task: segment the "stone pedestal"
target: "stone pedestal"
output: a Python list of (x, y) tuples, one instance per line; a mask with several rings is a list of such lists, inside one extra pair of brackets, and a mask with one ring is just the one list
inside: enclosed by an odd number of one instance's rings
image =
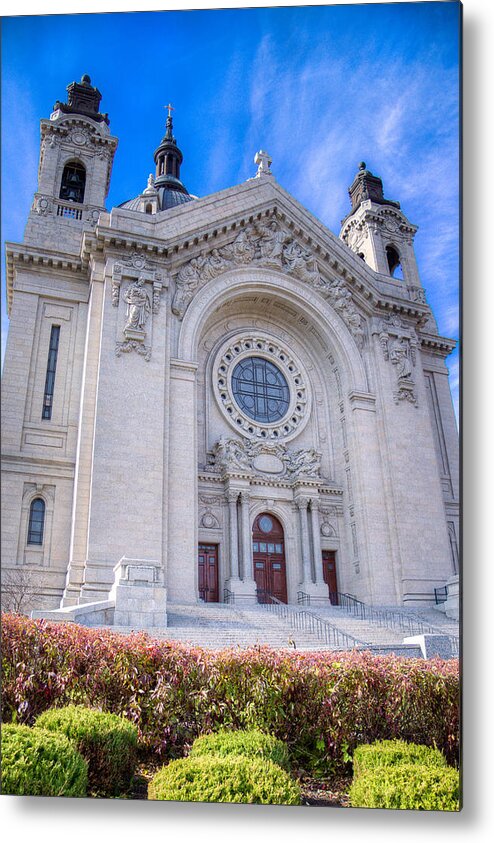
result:
[(457, 575), (446, 582), (447, 592), (447, 599), (445, 604), (445, 615), (458, 621), (460, 614), (460, 585), (459, 576)]
[(308, 595), (312, 598), (325, 598), (329, 602), (329, 597), (328, 586), (324, 582), (320, 583), (308, 582), (304, 581), (299, 585), (298, 590)]
[(145, 629), (155, 627), (166, 627), (167, 623), (166, 610), (166, 591), (161, 565), (156, 560), (148, 560), (128, 559), (123, 557), (114, 568), (115, 580), (109, 596), (115, 603), (114, 626), (129, 626), (138, 629)]
[(419, 646), (425, 659), (436, 657), (447, 659), (453, 658), (453, 652), (450, 637), (446, 635), (436, 634), (426, 634), (403, 638), (403, 644), (415, 644)]
[(256, 603), (256, 591), (257, 587), (255, 581), (252, 579), (247, 579), (243, 580), (238, 577), (231, 577), (225, 581), (225, 587), (234, 595), (233, 600), (236, 605), (243, 602), (253, 605)]

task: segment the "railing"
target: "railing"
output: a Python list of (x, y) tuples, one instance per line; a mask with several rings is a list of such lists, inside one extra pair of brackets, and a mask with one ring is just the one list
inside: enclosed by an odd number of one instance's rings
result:
[(442, 586), (444, 587), (434, 588), (435, 601), (436, 605), (442, 604), (446, 602), (448, 595), (448, 586)]
[(57, 216), (67, 218), (79, 220), (82, 219), (83, 210), (80, 206), (76, 206), (72, 203), (67, 203), (58, 201), (57, 208)]
[(362, 641), (349, 634), (342, 631), (328, 622), (307, 611), (295, 608), (283, 603), (272, 595), (266, 594), (269, 599), (262, 603), (263, 607), (289, 622), (295, 630), (313, 634), (321, 641), (337, 649), (349, 649), (371, 646), (366, 642)]
[(398, 610), (377, 608), (368, 605), (348, 594), (337, 592), (332, 593), (329, 598), (315, 598), (301, 591), (298, 594), (298, 603), (304, 605), (311, 605), (317, 602), (323, 602), (327, 605), (331, 604), (337, 605), (357, 617), (383, 627), (397, 629), (409, 636), (428, 634), (436, 634), (447, 635), (451, 643), (452, 651), (455, 655), (459, 655), (459, 637), (446, 634), (442, 628), (425, 623), (415, 615), (402, 612)]

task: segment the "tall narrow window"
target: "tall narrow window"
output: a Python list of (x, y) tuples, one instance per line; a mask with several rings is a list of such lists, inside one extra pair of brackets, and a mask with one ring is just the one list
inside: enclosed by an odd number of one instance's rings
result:
[(45, 513), (45, 504), (42, 498), (35, 498), (32, 502), (30, 508), (27, 544), (42, 545), (43, 540)]
[(60, 326), (52, 326), (51, 332), (45, 386), (42, 414), (42, 419), (50, 420), (52, 416), (52, 411), (54, 388), (57, 359), (59, 342)]

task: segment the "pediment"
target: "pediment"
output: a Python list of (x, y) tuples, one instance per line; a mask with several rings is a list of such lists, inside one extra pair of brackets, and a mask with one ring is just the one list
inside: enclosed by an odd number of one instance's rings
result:
[[(264, 200), (253, 207), (252, 200), (247, 207), (249, 215), (243, 213), (221, 229), (213, 229), (212, 236), (202, 240), (188, 246), (189, 259), (184, 262), (175, 261), (171, 273), (175, 280), (175, 292), (172, 304), (173, 313), (181, 320), (196, 292), (211, 280), (226, 272), (250, 265), (280, 272), (297, 279), (313, 288), (329, 301), (345, 322), (359, 347), (363, 345), (364, 331), (363, 319), (354, 302), (339, 261), (342, 245), (333, 234), (325, 229), (299, 205), (300, 213), (296, 215), (295, 200), (279, 192), (278, 187), (271, 184), (259, 187)], [(252, 197), (253, 190), (248, 186), (246, 193)], [(327, 248), (322, 248), (321, 242), (324, 237)], [(291, 206), (288, 213), (286, 196)], [(274, 194), (281, 201), (273, 202)], [(314, 231), (315, 224), (320, 231)]]
[[(264, 176), (151, 216), (126, 209), (116, 208), (101, 217), (95, 236), (108, 244), (114, 243), (117, 247), (124, 243), (127, 249), (145, 250), (149, 257), (156, 256), (158, 262), (169, 274), (173, 288), (172, 311), (181, 320), (196, 292), (217, 276), (237, 268), (251, 265), (281, 272), (310, 287), (327, 300), (342, 319), (360, 349), (364, 345), (365, 321), (375, 307), (383, 307), (383, 287), (371, 269), (343, 242), (279, 185), (272, 176)], [(425, 306), (414, 304), (413, 309), (424, 310)], [(396, 304), (401, 307), (401, 290)]]

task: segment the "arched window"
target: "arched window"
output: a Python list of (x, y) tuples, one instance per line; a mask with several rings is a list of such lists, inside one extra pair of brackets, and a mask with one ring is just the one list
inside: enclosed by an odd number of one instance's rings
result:
[(65, 165), (62, 176), (60, 195), (60, 199), (73, 202), (80, 203), (84, 202), (84, 197), (86, 177), (86, 171), (83, 165), (77, 162), (70, 162)]
[(398, 252), (394, 246), (388, 245), (386, 248), (386, 253), (390, 275), (397, 278), (403, 278), (402, 268), (400, 256)]
[(145, 211), (148, 214), (152, 214), (152, 206), (149, 202), (146, 206)]
[(43, 499), (39, 498), (35, 498), (32, 502), (30, 507), (29, 516), (28, 535), (27, 544), (42, 545), (43, 541), (45, 514), (45, 503)]

